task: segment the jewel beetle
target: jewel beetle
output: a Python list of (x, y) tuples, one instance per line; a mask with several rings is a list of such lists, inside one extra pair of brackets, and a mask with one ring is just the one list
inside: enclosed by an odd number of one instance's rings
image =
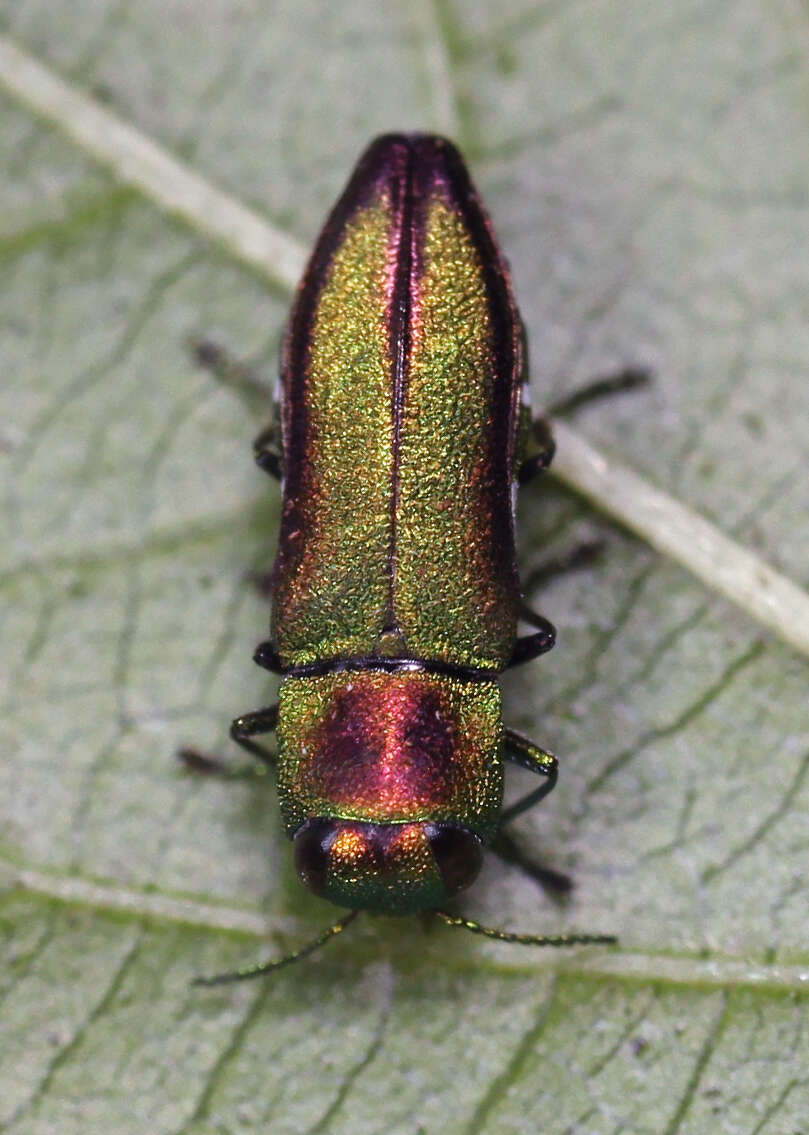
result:
[[(523, 334), (508, 268), (458, 149), (444, 138), (428, 134), (388, 134), (370, 144), (324, 225), (297, 291), (282, 348), (279, 418), (255, 443), (258, 464), (281, 481), (283, 502), (278, 550), (272, 577), (271, 638), (257, 647), (255, 661), (281, 676), (278, 704), (235, 719), (230, 734), (245, 750), (276, 767), (282, 816), (300, 877), (311, 890), (350, 912), (302, 949), (279, 960), (200, 980), (210, 984), (264, 974), (317, 949), (363, 910), (392, 916), (432, 910), (446, 923), (503, 940), (545, 945), (614, 942), (610, 935), (519, 936), (447, 913), (444, 903), (471, 884), (501, 826), (547, 794), (557, 781), (557, 759), (502, 723), (499, 677), (506, 669), (541, 655), (554, 645), (555, 628), (523, 603), (516, 564), (514, 511), (517, 485), (550, 463), (554, 443), (543, 423), (532, 423), (525, 393)], [(541, 783), (522, 800), (503, 811), (504, 760), (536, 772)], [(254, 739), (275, 729), (277, 756)]]

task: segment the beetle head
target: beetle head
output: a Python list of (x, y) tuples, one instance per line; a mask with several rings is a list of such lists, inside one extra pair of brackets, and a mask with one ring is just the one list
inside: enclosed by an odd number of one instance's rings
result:
[(303, 881), (315, 894), (342, 906), (388, 914), (405, 914), (437, 906), (472, 883), (478, 875), (482, 862), (482, 846), (479, 838), (463, 828), (452, 824), (427, 822), (396, 823), (372, 823), (323, 818), (305, 822), (294, 837), (295, 862)]
[(279, 693), (279, 792), (288, 833), (293, 840), (296, 863), (305, 884), (317, 894), (343, 906), (399, 915), (436, 906), (472, 883), (480, 870), (483, 846), (495, 832), (502, 796), (500, 693), (494, 681), (473, 682), (417, 669), (396, 670), (370, 669), (285, 679)]

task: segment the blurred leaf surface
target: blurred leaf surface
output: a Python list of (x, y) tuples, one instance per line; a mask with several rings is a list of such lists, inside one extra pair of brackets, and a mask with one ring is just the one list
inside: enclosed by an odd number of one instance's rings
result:
[[(806, 1127), (807, 1037), (802, 1027), (809, 799), (806, 663), (686, 575), (547, 483), (525, 492), (519, 514), (525, 579), (550, 554), (596, 534), (610, 541), (602, 562), (530, 596), (561, 628), (557, 651), (506, 680), (509, 720), (561, 754), (560, 788), (514, 835), (534, 856), (576, 875), (575, 900), (561, 911), (518, 870), (492, 861), (462, 909), (494, 924), (536, 930), (617, 930), (621, 939), (617, 978), (596, 961), (510, 951), (419, 924), (367, 920), (326, 954), (268, 984), (212, 991), (189, 989), (187, 980), (305, 940), (330, 914), (295, 882), (270, 783), (193, 781), (174, 770), (172, 751), (189, 740), (223, 750), (229, 717), (267, 701), (268, 684), (248, 660), (268, 618), (246, 575), (271, 565), (278, 493), (253, 470), (249, 445), (266, 409), (194, 367), (185, 344), (192, 334), (212, 335), (272, 378), (288, 300), (104, 173), (56, 130), (4, 100), (0, 120), (6, 174), (0, 185), (0, 248), (4, 261), (0, 457), (6, 470), (1, 571), (4, 649), (0, 845), (10, 886), (3, 903), (1, 1121), (13, 1135), (47, 1132), (522, 1132), (540, 1122), (544, 1135), (668, 1132), (792, 1135)], [(531, 346), (534, 399), (545, 402), (591, 375), (628, 360), (656, 366), (654, 389), (581, 414), (578, 424), (595, 440), (804, 584), (809, 553), (809, 437), (807, 11), (796, 3), (444, 3), (422, 5), (220, 2), (76, 2), (69, 13), (29, 0), (0, 3), (2, 31), (307, 245), (367, 138), (389, 127), (446, 129), (451, 114), (512, 265)], [(153, 897), (221, 912), (216, 920), (152, 919)], [(20, 895), (10, 884), (25, 869), (45, 881), (39, 894)], [(71, 879), (98, 887), (93, 910), (68, 894)], [(758, 976), (782, 965), (794, 976), (779, 991)], [(266, 919), (270, 945), (242, 933), (249, 919)], [(116, 913), (104, 910), (103, 894), (124, 896)]]

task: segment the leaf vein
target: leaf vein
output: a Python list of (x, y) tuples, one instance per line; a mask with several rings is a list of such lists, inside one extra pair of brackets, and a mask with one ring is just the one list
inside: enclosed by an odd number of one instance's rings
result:
[(713, 880), (717, 875), (728, 870), (743, 857), (755, 848), (779, 820), (788, 812), (804, 783), (809, 772), (809, 750), (801, 760), (791, 782), (776, 807), (761, 822), (747, 839), (743, 841), (720, 862), (709, 866), (702, 872), (702, 882), (707, 883)]
[(720, 1002), (720, 1010), (712, 1024), (697, 1058), (694, 1068), (671, 1120), (665, 1129), (664, 1135), (677, 1135), (690, 1108), (706, 1069), (712, 1057), (728, 1017), (728, 997), (723, 995)]
[(558, 979), (554, 978), (545, 999), (539, 1008), (537, 1019), (526, 1029), (513, 1051), (503, 1070), (493, 1078), (477, 1105), (464, 1131), (464, 1135), (480, 1135), (491, 1114), (505, 1097), (509, 1089), (518, 1079), (531, 1054), (532, 1050), (547, 1026), (556, 997), (558, 986)]
[(28, 1099), (20, 1104), (8, 1121), (9, 1125), (16, 1123), (21, 1117), (34, 1111), (48, 1093), (52, 1083), (59, 1070), (77, 1049), (93, 1026), (105, 1013), (121, 988), (140, 951), (142, 942), (142, 933), (139, 933), (121, 960), (105, 989), (84, 1021), (76, 1028), (68, 1042), (59, 1049), (45, 1070), (39, 1084)]
[[(277, 283), (293, 288), (300, 275), (305, 255), (297, 242), (227, 193), (220, 190), (149, 138), (18, 47), (10, 37), (0, 35), (0, 81), (10, 93), (39, 115), (53, 122), (126, 183), (134, 186), (162, 208), (186, 221), (192, 228), (225, 245), (237, 257)], [(697, 514), (627, 469), (605, 458), (568, 427), (558, 422), (556, 429), (559, 448), (554, 474), (665, 554), (683, 564), (709, 586), (722, 593), (803, 653), (809, 653), (809, 594), (730, 539)]]

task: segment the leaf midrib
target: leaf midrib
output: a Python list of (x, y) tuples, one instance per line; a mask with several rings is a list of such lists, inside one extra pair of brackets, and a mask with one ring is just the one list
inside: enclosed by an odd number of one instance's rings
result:
[[(705, 989), (746, 988), (778, 993), (809, 994), (809, 957), (779, 961), (751, 959), (717, 952), (655, 951), (615, 949), (608, 952), (586, 950), (569, 957), (549, 952), (536, 952), (529, 963), (493, 962), (490, 957), (479, 963), (499, 972), (521, 974), (552, 970), (567, 974), (645, 984), (652, 983)], [(260, 912), (156, 892), (89, 882), (78, 876), (52, 874), (14, 866), (6, 859), (0, 859), (0, 868), (11, 876), (18, 889), (8, 891), (2, 906), (17, 896), (21, 887), (33, 901), (49, 904), (80, 906), (136, 922), (146, 920), (232, 934), (252, 940), (266, 940), (271, 929)]]

